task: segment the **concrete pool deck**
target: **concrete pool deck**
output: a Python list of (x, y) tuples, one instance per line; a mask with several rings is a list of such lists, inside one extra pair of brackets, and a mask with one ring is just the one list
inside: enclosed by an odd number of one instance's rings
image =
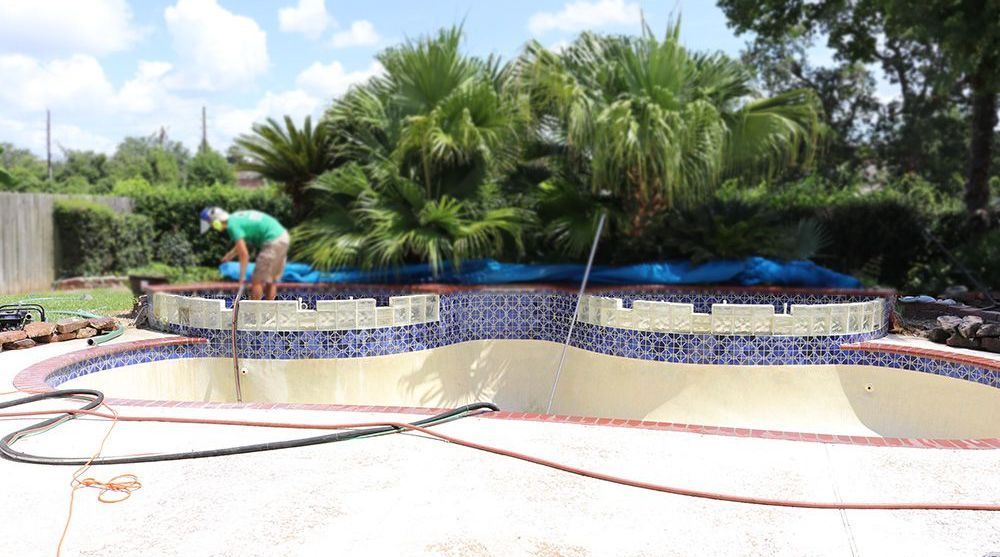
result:
[[(774, 508), (686, 498), (605, 483), (413, 435), (403, 434), (315, 447), (202, 460), (92, 468), (89, 475), (103, 480), (130, 471), (144, 484), (126, 503), (98, 504), (95, 491), (80, 490), (64, 555), (322, 555), (342, 553), (365, 555), (874, 555), (983, 555), (1000, 550), (1000, 513), (937, 511), (835, 511)], [(869, 501), (1000, 502), (1000, 450), (930, 450), (813, 443), (585, 425), (469, 418), (439, 426), (442, 432), (596, 470), (652, 482), (745, 495), (799, 499)], [(0, 460), (0, 476), (6, 480), (0, 494), (0, 555), (39, 555), (53, 553), (66, 516), (71, 468), (35, 466)], [(255, 428), (122, 422), (117, 424), (104, 451), (108, 455), (206, 448), (296, 437), (300, 433)], [(417, 416), (322, 411), (119, 407), (121, 413), (334, 423), (382, 419), (407, 420)], [(65, 455), (91, 454), (108, 424), (79, 418), (45, 435), (24, 440), (18, 447), (39, 453)], [(13, 375), (31, 363), (86, 346), (81, 340), (20, 351), (0, 353), (0, 391), (10, 391)], [(163, 335), (130, 330), (118, 343)], [(3, 432), (37, 421), (4, 419)]]

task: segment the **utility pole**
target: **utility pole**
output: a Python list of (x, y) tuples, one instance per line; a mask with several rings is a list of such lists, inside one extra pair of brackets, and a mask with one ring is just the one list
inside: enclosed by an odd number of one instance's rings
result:
[(208, 147), (207, 138), (207, 129), (206, 108), (203, 104), (202, 111), (202, 140), (200, 148), (201, 152), (207, 151)]
[(53, 176), (52, 167), (51, 144), (51, 121), (50, 110), (46, 109), (46, 137), (47, 159), (47, 172), (48, 180), (52, 180)]

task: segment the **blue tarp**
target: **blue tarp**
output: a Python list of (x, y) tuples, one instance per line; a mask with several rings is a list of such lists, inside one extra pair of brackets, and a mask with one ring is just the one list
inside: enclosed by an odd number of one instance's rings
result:
[[(862, 286), (857, 279), (825, 268), (806, 260), (781, 262), (758, 257), (751, 257), (741, 260), (723, 260), (694, 265), (687, 261), (670, 261), (622, 266), (594, 266), (589, 280), (590, 284), (619, 285), (642, 284), (721, 284), (856, 288)], [(391, 269), (373, 271), (350, 269), (328, 272), (321, 272), (304, 263), (288, 262), (282, 280), (286, 282), (315, 283), (443, 283), (476, 285), (539, 282), (556, 283), (580, 283), (586, 265), (580, 264), (525, 264), (503, 263), (490, 259), (465, 261), (458, 270), (447, 264), (437, 276), (432, 274), (428, 264), (413, 264)], [(218, 267), (225, 279), (238, 280), (239, 267), (237, 262), (227, 262)], [(252, 262), (247, 274), (252, 273)]]

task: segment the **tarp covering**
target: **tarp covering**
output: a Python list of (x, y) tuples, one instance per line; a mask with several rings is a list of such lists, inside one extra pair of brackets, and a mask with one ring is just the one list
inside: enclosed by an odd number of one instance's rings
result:
[[(752, 257), (741, 260), (723, 260), (694, 265), (687, 261), (670, 261), (622, 266), (594, 266), (589, 280), (590, 284), (617, 285), (648, 284), (712, 284), (767, 285), (843, 288), (857, 288), (862, 286), (857, 279), (825, 268), (806, 260), (781, 262), (758, 257)], [(436, 277), (427, 264), (412, 264), (384, 270), (345, 269), (331, 272), (321, 272), (304, 263), (289, 262), (286, 266), (282, 282), (319, 283), (393, 283), (397, 284), (442, 283), (475, 285), (537, 282), (554, 283), (580, 283), (586, 266), (582, 264), (525, 264), (503, 263), (490, 259), (464, 261), (458, 270), (447, 264)], [(225, 279), (238, 280), (239, 268), (238, 262), (227, 262), (218, 267)], [(252, 274), (252, 262), (247, 275)]]

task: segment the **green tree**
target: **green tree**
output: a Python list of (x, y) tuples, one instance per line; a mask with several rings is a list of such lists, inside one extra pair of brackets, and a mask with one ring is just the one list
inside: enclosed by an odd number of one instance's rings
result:
[[(8, 187), (12, 187), (14, 184), (14, 180), (12, 175), (2, 166), (0, 166), (0, 186)], [(0, 155), (2, 155), (4, 151), (3, 147), (0, 145)]]
[(254, 124), (252, 133), (239, 137), (236, 142), (242, 154), (237, 168), (253, 171), (281, 185), (292, 200), (295, 214), (300, 217), (306, 214), (310, 206), (308, 198), (307, 186), (317, 177), (334, 166), (335, 158), (332, 149), (332, 135), (329, 128), (322, 123), (314, 127), (310, 117), (306, 117), (302, 127), (298, 129), (290, 116), (284, 116), (283, 125), (270, 117), (266, 122)]
[(446, 261), (503, 254), (507, 248), (521, 249), (521, 232), (527, 218), (522, 209), (500, 206), (498, 179), (515, 163), (520, 130), (525, 122), (523, 102), (502, 87), (509, 75), (494, 58), (482, 59), (461, 54), (462, 30), (455, 27), (384, 51), (378, 57), (386, 73), (349, 92), (326, 112), (326, 122), (334, 132), (337, 154), (348, 163), (321, 176), (313, 186), (323, 210), (296, 230), (299, 253), (315, 264), (325, 267), (353, 264), (379, 268), (411, 261), (428, 261), (437, 272)]
[(965, 197), (966, 207), (971, 212), (987, 209), (990, 196), (989, 181), (995, 131), (998, 121), (998, 97), (1000, 93), (1000, 0), (927, 0), (915, 3), (896, 0), (883, 0), (886, 12), (887, 30), (894, 34), (908, 33), (934, 46), (962, 78), (962, 85), (969, 88), (970, 117), (968, 170)]
[(180, 184), (184, 169), (190, 158), (189, 152), (179, 142), (168, 140), (162, 134), (146, 137), (127, 137), (119, 145), (109, 163), (109, 173), (114, 179), (119, 180), (140, 177), (155, 185), (176, 185)]
[[(720, 54), (692, 53), (679, 43), (679, 21), (669, 25), (661, 41), (646, 27), (640, 37), (608, 36), (584, 33), (558, 55), (533, 42), (527, 47), (517, 71), (523, 89), (530, 98), (539, 136), (562, 140), (566, 157), (587, 168), (587, 187), (592, 193), (612, 196), (631, 220), (617, 225), (631, 236), (640, 236), (652, 217), (669, 208), (702, 200), (723, 179), (730, 176), (757, 178), (774, 176), (792, 165), (809, 165), (820, 137), (820, 109), (814, 93), (807, 89), (790, 90), (769, 98), (759, 97), (752, 87), (752, 75), (738, 62)], [(580, 239), (587, 235), (580, 231), (571, 235)]]
[(186, 182), (187, 186), (203, 186), (217, 184), (234, 184), (236, 176), (233, 168), (223, 156), (209, 147), (204, 147), (191, 160), (187, 167)]
[[(953, 155), (960, 150), (966, 152), (966, 201), (970, 210), (984, 207), (988, 199), (988, 179), (997, 109), (998, 65), (1000, 61), (1000, 33), (998, 23), (1000, 8), (999, 0), (926, 0), (918, 3), (902, 0), (719, 0), (719, 4), (738, 33), (753, 32), (759, 41), (780, 42), (799, 36), (825, 37), (840, 64), (877, 64), (899, 89), (899, 101), (886, 103), (875, 129), (882, 144), (877, 147), (898, 173), (921, 172), (942, 185), (952, 172), (962, 172), (961, 158)], [(955, 132), (966, 125), (964, 134)]]

